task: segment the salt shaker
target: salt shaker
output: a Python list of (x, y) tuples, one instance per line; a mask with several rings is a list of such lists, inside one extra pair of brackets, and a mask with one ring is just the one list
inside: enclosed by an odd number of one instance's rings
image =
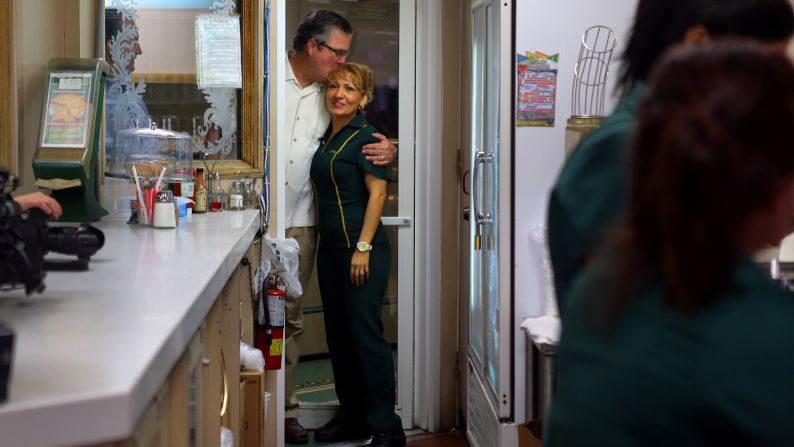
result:
[(162, 191), (157, 193), (156, 198), (156, 203), (154, 209), (154, 219), (153, 226), (157, 228), (174, 228), (176, 225), (176, 213), (173, 198), (171, 191)]

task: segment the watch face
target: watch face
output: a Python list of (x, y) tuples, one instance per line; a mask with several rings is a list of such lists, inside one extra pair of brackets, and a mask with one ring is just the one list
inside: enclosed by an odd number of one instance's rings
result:
[(357, 249), (362, 252), (365, 252), (370, 250), (371, 248), (371, 246), (365, 242), (362, 241), (357, 243)]

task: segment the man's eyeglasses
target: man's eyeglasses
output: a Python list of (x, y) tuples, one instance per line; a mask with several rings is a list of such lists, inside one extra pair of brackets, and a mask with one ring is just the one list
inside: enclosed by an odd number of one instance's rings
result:
[(346, 50), (342, 50), (334, 48), (330, 46), (323, 42), (318, 42), (318, 44), (326, 48), (331, 51), (339, 58), (344, 58), (348, 56), (350, 51)]

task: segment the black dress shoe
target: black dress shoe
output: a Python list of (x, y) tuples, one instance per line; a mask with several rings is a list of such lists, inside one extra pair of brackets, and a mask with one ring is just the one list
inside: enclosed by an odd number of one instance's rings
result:
[(308, 443), (309, 439), (307, 431), (301, 425), (296, 418), (285, 418), (285, 439), (286, 443), (295, 444), (304, 444)]
[(344, 423), (333, 418), (331, 421), (315, 431), (314, 436), (315, 441), (320, 442), (339, 442), (360, 439), (365, 439), (369, 437), (371, 432), (366, 426), (358, 426)]
[(370, 447), (402, 447), (406, 446), (406, 438), (402, 428), (387, 430), (380, 430), (374, 431), (373, 437), (370, 443)]

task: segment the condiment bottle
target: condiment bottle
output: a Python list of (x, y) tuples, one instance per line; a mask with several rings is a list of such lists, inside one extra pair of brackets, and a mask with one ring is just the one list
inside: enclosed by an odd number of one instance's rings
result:
[(196, 182), (194, 188), (194, 199), (195, 203), (193, 209), (193, 213), (197, 214), (201, 214), (207, 212), (207, 193), (206, 189), (204, 185), (204, 172), (203, 168), (197, 168), (197, 177)]
[(238, 211), (243, 209), (243, 193), (240, 180), (234, 180), (232, 183), (232, 187), (230, 192), (229, 209), (233, 211)]
[(247, 179), (243, 179), (243, 196), (244, 208), (248, 209), (253, 208), (253, 193), (251, 180)]
[(210, 205), (210, 211), (215, 212), (219, 212), (223, 210), (224, 200), (225, 193), (221, 187), (221, 182), (220, 173), (216, 171), (215, 177), (212, 188), (212, 199)]
[(259, 183), (255, 181), (254, 194), (252, 200), (252, 208), (258, 209), (260, 204), (259, 200), (262, 195), (262, 189)]
[[(177, 184), (180, 186), (180, 192), (179, 196), (194, 199), (194, 180), (197, 176), (196, 170), (194, 168), (191, 176)], [(189, 202), (187, 204), (188, 208), (192, 208), (193, 204)]]

